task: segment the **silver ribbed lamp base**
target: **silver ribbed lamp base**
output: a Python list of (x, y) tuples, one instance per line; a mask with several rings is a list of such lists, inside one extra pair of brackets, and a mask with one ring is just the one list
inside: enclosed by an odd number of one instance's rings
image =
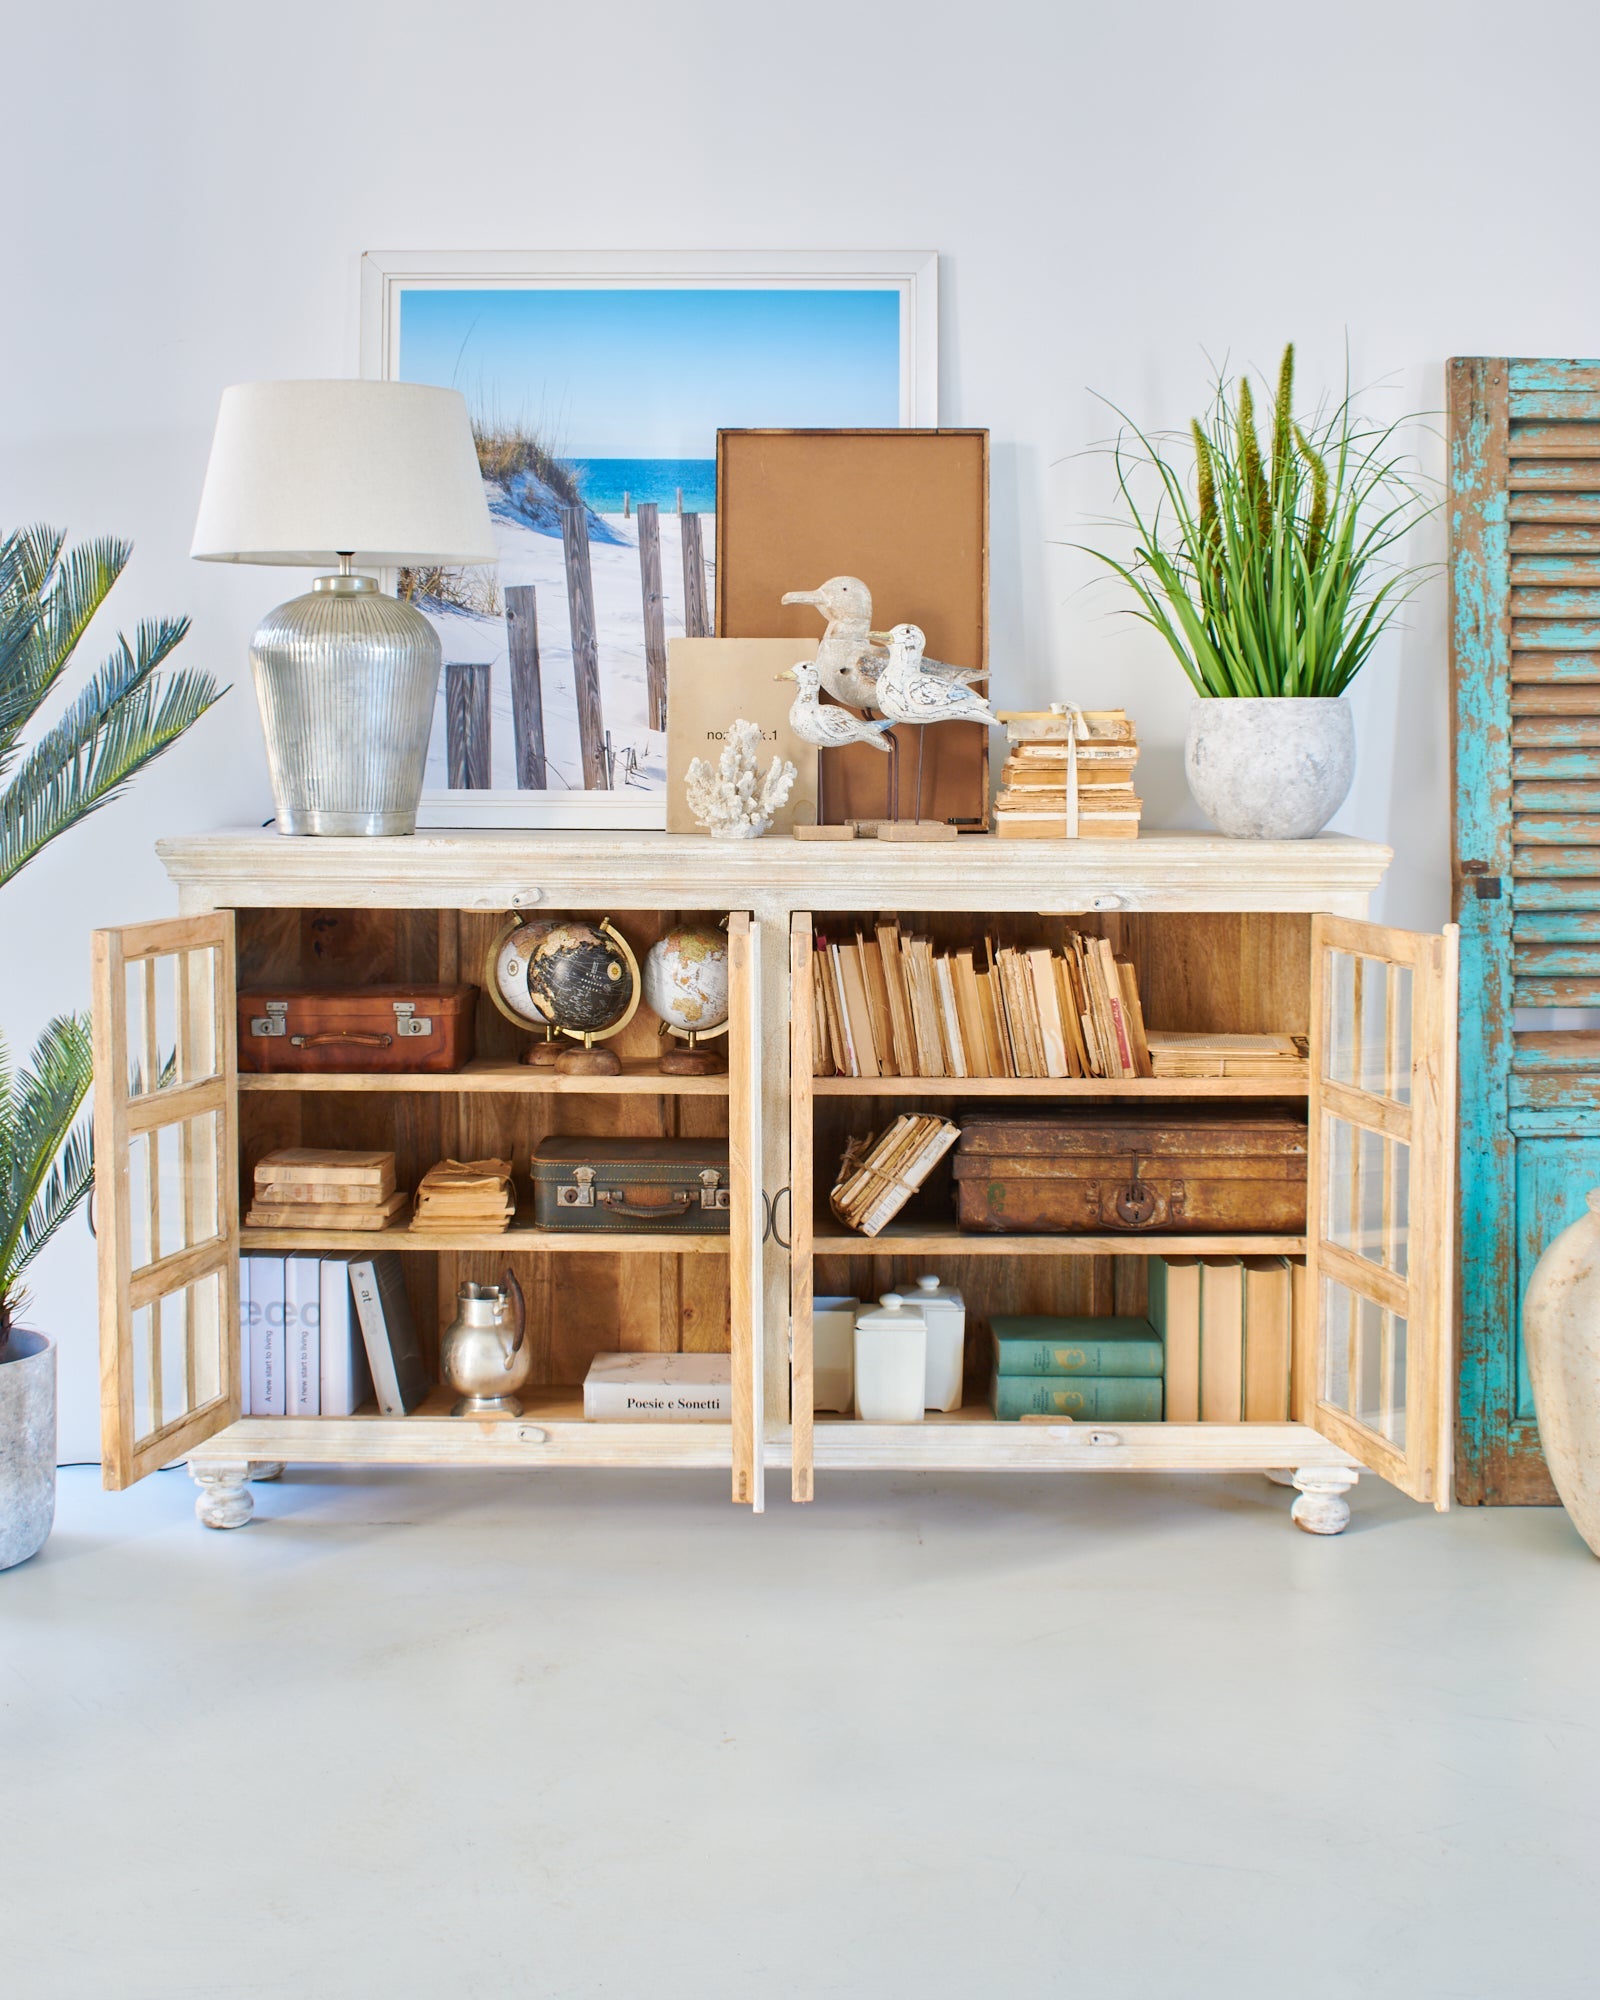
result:
[(440, 641), (426, 619), (412, 607), (379, 592), (370, 577), (344, 575), (317, 577), (311, 592), (279, 606), (263, 620), (252, 642), (251, 657), (280, 832), (295, 835), (408, 835), (414, 833), (441, 666)]

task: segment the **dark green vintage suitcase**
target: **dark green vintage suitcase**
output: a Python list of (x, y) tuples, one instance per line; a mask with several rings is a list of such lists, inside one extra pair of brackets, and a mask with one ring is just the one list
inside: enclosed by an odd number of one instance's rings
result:
[(532, 1158), (536, 1226), (563, 1230), (727, 1234), (731, 1215), (727, 1139), (626, 1138), (552, 1135), (537, 1145)]

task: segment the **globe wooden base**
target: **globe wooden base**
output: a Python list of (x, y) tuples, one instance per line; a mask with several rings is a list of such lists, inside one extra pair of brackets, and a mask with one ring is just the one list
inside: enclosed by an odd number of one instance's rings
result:
[(584, 1047), (580, 1045), (569, 1048), (560, 1055), (554, 1066), (558, 1074), (569, 1076), (616, 1076), (622, 1073), (621, 1059), (605, 1047)]
[(554, 1067), (558, 1062), (565, 1046), (561, 1040), (552, 1039), (531, 1044), (525, 1049), (520, 1058), (522, 1065), (544, 1068)]
[(725, 1054), (720, 1047), (705, 1045), (668, 1047), (660, 1056), (657, 1064), (660, 1074), (668, 1076), (707, 1076), (721, 1074), (726, 1068)]

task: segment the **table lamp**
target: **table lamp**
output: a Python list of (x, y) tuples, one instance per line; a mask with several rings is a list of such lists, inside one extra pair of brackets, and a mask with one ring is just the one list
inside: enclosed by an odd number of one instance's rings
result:
[(478, 564), (497, 560), (466, 402), (455, 390), (392, 382), (336, 380), (250, 383), (223, 392), (191, 553), (200, 560), (323, 569), (310, 591), (270, 611), (254, 635), (250, 653), (281, 833), (310, 835), (397, 835), (414, 833), (441, 666), (440, 640), (426, 618), (355, 569)]

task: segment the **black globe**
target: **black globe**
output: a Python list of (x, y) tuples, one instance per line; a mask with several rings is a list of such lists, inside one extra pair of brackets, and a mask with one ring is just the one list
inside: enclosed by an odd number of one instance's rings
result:
[(528, 964), (528, 989), (536, 1007), (554, 1025), (576, 1034), (599, 1034), (623, 1018), (633, 998), (633, 975), (627, 960), (612, 939), (595, 926), (579, 923), (557, 923), (535, 948)]

